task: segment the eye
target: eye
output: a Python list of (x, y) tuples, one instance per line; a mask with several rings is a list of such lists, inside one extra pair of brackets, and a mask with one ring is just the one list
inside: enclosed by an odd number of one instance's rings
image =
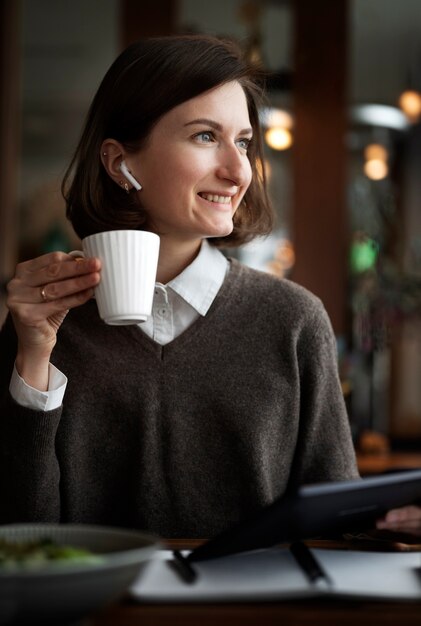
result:
[(202, 131), (194, 135), (194, 139), (198, 141), (200, 143), (210, 143), (214, 141), (215, 140), (214, 135), (211, 131)]
[(241, 138), (236, 141), (236, 143), (237, 147), (241, 150), (245, 152), (247, 152), (248, 149), (252, 140), (252, 138)]

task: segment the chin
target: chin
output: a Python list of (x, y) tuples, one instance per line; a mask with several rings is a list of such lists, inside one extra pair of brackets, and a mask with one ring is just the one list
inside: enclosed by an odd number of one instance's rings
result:
[(229, 224), (219, 225), (213, 228), (209, 228), (208, 232), (206, 236), (206, 237), (210, 238), (215, 237), (225, 237), (231, 234), (233, 230), (234, 226), (232, 220)]

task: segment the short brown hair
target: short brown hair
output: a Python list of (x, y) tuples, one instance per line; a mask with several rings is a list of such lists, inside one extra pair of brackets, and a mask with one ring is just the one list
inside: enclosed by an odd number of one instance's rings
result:
[(244, 59), (237, 45), (230, 41), (207, 36), (186, 35), (145, 39), (130, 45), (113, 63), (103, 79), (91, 104), (80, 141), (62, 182), (62, 192), (66, 202), (66, 213), (79, 237), (111, 229), (147, 229), (146, 213), (142, 208), (140, 194), (126, 194), (110, 178), (100, 160), (101, 143), (109, 137), (121, 142), (128, 152), (136, 152), (145, 142), (153, 127), (163, 115), (178, 105), (204, 92), (230, 81), (238, 81), (244, 90), (254, 136), (248, 153), (253, 175), (252, 182), (234, 216), (234, 229), (227, 237), (208, 239), (211, 244), (222, 247), (236, 246), (249, 241), (256, 236), (270, 233), (273, 223), (273, 213), (267, 192), (263, 161), (263, 149), (258, 110), (262, 93), (256, 72)]

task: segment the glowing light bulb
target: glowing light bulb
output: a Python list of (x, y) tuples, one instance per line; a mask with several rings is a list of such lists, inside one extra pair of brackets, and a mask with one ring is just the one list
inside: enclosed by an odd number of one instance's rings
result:
[(364, 167), (364, 172), (369, 179), (376, 180), (380, 180), (384, 179), (388, 175), (389, 169), (387, 164), (384, 160), (376, 159), (372, 159), (365, 162)]
[(383, 145), (379, 144), (370, 144), (366, 146), (364, 152), (364, 156), (366, 161), (377, 160), (386, 162), (388, 157), (388, 151)]
[(265, 134), (265, 140), (269, 147), (275, 150), (286, 150), (291, 146), (293, 141), (291, 132), (288, 129), (280, 127), (272, 127), (267, 130)]
[(402, 110), (408, 118), (412, 121), (417, 121), (421, 114), (421, 94), (414, 90), (405, 90), (401, 95), (399, 99), (399, 105)]

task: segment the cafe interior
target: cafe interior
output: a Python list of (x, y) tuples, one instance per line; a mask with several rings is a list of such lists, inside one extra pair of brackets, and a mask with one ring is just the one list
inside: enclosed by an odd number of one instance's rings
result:
[(362, 474), (403, 467), (421, 466), (421, 186), (419, 182), (421, 122), (421, 7), (418, 0), (226, 0), (85, 1), (23, 0), (2, 4), (1, 125), (2, 166), (0, 173), (0, 246), (1, 320), (6, 315), (5, 288), (17, 262), (53, 250), (78, 248), (78, 242), (65, 218), (60, 183), (98, 81), (120, 50), (140, 37), (178, 33), (207, 33), (234, 38), (267, 75), (265, 101), (260, 114), (265, 136), (265, 165), (277, 223), (271, 236), (230, 252), (246, 264), (302, 284), (321, 298), (329, 314), (337, 338), (339, 370)]
[[(0, 4), (0, 139), (2, 159), (0, 179), (0, 322), (6, 318), (6, 288), (17, 262), (51, 251), (78, 249), (79, 243), (66, 220), (60, 185), (99, 79), (120, 51), (138, 38), (181, 33), (206, 33), (236, 39), (252, 63), (258, 64), (266, 74), (265, 103), (260, 112), (265, 142), (265, 167), (277, 220), (272, 235), (228, 252), (245, 264), (301, 284), (320, 297), (330, 317), (337, 341), (338, 365), (361, 475), (365, 476), (421, 466), (421, 2), (417, 0), (195, 0), (18, 0)], [(285, 623), (298, 624), (316, 617), (325, 624), (354, 623), (349, 608), (338, 604), (334, 610), (298, 615), (293, 606), (284, 610)], [(175, 623), (170, 609), (156, 613), (143, 611), (141, 623), (129, 607), (121, 624)], [(214, 607), (209, 615), (213, 622), (253, 624), (257, 614), (244, 608), (225, 621), (227, 613)], [(193, 611), (178, 614), (179, 623), (212, 623)], [(280, 616), (268, 606), (259, 609), (261, 623), (279, 623)], [(399, 613), (406, 623), (415, 623), (415, 610), (402, 608)], [(112, 613), (97, 624), (112, 624), (117, 615)], [(382, 608), (383, 623), (389, 623), (386, 609)], [(380, 616), (370, 608), (364, 617)]]

